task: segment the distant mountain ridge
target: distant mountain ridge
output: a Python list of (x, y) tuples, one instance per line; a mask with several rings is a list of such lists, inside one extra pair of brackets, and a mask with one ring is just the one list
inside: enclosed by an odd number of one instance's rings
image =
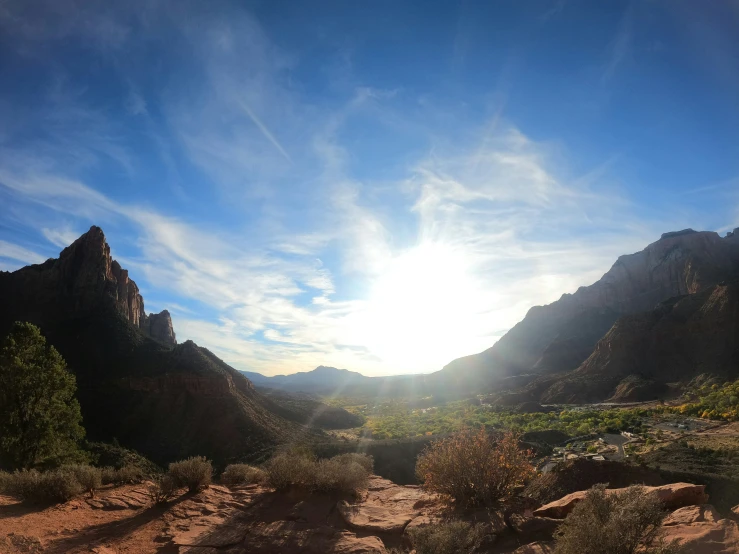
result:
[(157, 462), (163, 463), (192, 455), (205, 455), (220, 464), (237, 459), (263, 459), (278, 444), (303, 431), (301, 427), (277, 415), (278, 406), (257, 392), (250, 381), (210, 352), (190, 341), (177, 345), (169, 313), (146, 315), (138, 287), (110, 256), (110, 249), (100, 228), (94, 226), (53, 259), (12, 272), (0, 272), (0, 335), (4, 336), (14, 321), (27, 321), (38, 325), (48, 341), (58, 349), (76, 375), (84, 425), (90, 438), (97, 440), (118, 439), (123, 445), (135, 448)]
[(425, 393), (427, 389), (425, 382), (427, 375), (402, 375), (375, 377), (370, 377), (354, 371), (326, 366), (319, 366), (313, 370), (287, 375), (266, 376), (259, 373), (245, 371), (241, 372), (258, 387), (265, 387), (293, 392), (301, 392), (313, 394), (341, 396), (362, 395), (405, 396)]
[[(620, 318), (653, 310), (658, 304), (672, 298), (696, 294), (707, 290), (721, 282), (739, 277), (739, 228), (723, 237), (714, 232), (701, 232), (688, 229), (666, 234), (637, 254), (621, 256), (602, 278), (591, 286), (579, 288), (574, 294), (566, 294), (550, 305), (532, 307), (525, 317), (489, 349), (481, 353), (454, 360), (428, 378), (438, 387), (442, 383), (454, 388), (491, 387), (507, 377), (522, 375), (548, 375), (575, 370), (591, 357), (595, 348)], [(577, 398), (562, 392), (544, 398)]]

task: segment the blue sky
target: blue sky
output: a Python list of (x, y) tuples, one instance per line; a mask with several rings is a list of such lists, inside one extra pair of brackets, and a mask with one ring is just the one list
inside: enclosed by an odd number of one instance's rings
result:
[(0, 269), (11, 270), (52, 257), (93, 224), (103, 227), (115, 256), (138, 283), (150, 312), (169, 308), (179, 340), (194, 339), (236, 367), (272, 374), (309, 370), (320, 364), (350, 368), (370, 375), (435, 371), (454, 358), (488, 348), (530, 308), (597, 280), (620, 255), (640, 250), (663, 232), (689, 227), (723, 232), (739, 225), (739, 6), (738, 2), (640, 1), (399, 2), (393, 1), (127, 2), (9, 1), (0, 4)]

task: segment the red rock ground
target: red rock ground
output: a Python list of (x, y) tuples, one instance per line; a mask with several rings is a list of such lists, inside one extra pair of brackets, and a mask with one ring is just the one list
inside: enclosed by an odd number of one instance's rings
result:
[[(385, 553), (387, 548), (407, 544), (406, 530), (443, 517), (443, 508), (436, 498), (413, 486), (399, 486), (379, 477), (372, 477), (368, 491), (359, 499), (339, 498), (300, 492), (278, 493), (257, 485), (233, 488), (214, 485), (195, 495), (184, 494), (166, 505), (152, 505), (144, 485), (105, 488), (93, 499), (80, 497), (62, 505), (45, 508), (25, 506), (7, 497), (0, 497), (0, 551), (4, 554), (36, 553), (161, 554), (331, 553), (346, 554)], [(688, 544), (687, 553), (726, 554), (739, 552), (739, 530), (734, 513), (724, 518), (708, 505), (701, 489), (698, 494), (686, 494), (691, 484), (664, 487), (669, 492), (668, 504), (682, 503), (664, 522), (668, 538), (679, 538)], [(552, 551), (551, 536), (561, 519), (533, 516), (531, 505), (522, 504), (505, 514), (482, 511), (466, 516), (486, 523), (490, 534), (481, 551), (489, 553), (542, 554)], [(544, 507), (543, 513), (556, 513)]]

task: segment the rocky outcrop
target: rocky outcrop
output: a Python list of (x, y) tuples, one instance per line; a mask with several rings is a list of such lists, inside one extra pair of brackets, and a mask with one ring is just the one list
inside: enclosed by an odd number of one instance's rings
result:
[(166, 309), (158, 314), (151, 313), (148, 316), (144, 314), (140, 321), (140, 327), (143, 332), (149, 336), (165, 344), (173, 346), (177, 343), (170, 314)]
[(0, 336), (5, 334), (15, 320), (27, 321), (38, 325), (50, 344), (57, 348), (77, 377), (78, 393), (88, 437), (93, 440), (110, 440), (114, 438), (161, 464), (193, 455), (205, 455), (217, 462), (241, 458), (264, 459), (277, 444), (302, 431), (297, 425), (280, 417), (275, 404), (255, 391), (250, 381), (207, 350), (190, 341), (177, 345), (169, 312), (147, 315), (137, 285), (111, 256), (102, 229), (93, 227), (54, 259), (10, 273), (0, 272)]
[(621, 317), (597, 344), (593, 352), (577, 370), (552, 385), (542, 396), (544, 402), (586, 402), (607, 399), (614, 401), (629, 401), (648, 400), (658, 397), (664, 391), (666, 382), (687, 381), (703, 373), (736, 378), (739, 365), (739, 281), (726, 281), (692, 294), (673, 298), (644, 313)]
[(36, 311), (35, 316), (42, 320), (46, 317), (51, 319), (84, 317), (97, 310), (104, 304), (112, 306), (133, 326), (140, 329), (144, 334), (170, 346), (176, 344), (170, 313), (165, 310), (159, 314), (146, 314), (143, 299), (136, 284), (129, 276), (128, 271), (112, 258), (102, 229), (93, 225), (89, 230), (61, 252), (58, 259), (50, 259), (42, 264), (25, 267), (11, 274), (3, 272), (0, 276), (0, 285), (6, 292), (11, 288), (14, 296), (11, 306), (33, 306)]
[[(698, 485), (687, 483), (675, 483), (656, 487), (644, 487), (647, 492), (657, 497), (666, 508), (674, 510), (678, 508), (703, 504), (708, 501), (708, 496), (705, 492), (705, 485)], [(563, 519), (570, 513), (578, 503), (585, 499), (588, 491), (577, 491), (534, 510), (533, 515), (544, 518)], [(607, 489), (607, 494), (619, 494), (626, 489)]]
[(620, 257), (612, 267), (599, 281), (588, 287), (582, 287), (573, 294), (566, 294), (552, 304), (531, 308), (525, 318), (508, 332), (491, 348), (482, 353), (453, 361), (432, 377), (443, 383), (456, 386), (471, 386), (488, 385), (500, 377), (536, 372), (557, 372), (574, 370), (591, 354), (595, 345), (621, 316), (650, 310), (659, 303), (673, 297), (699, 293), (739, 273), (739, 241), (732, 236), (722, 238), (716, 233), (686, 230), (667, 234), (638, 253)]

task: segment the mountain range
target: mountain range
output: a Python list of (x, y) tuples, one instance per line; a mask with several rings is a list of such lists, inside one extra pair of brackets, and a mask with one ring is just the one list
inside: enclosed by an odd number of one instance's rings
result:
[(178, 344), (169, 312), (146, 313), (142, 296), (126, 270), (113, 260), (102, 230), (94, 226), (53, 259), (12, 272), (0, 272), (0, 335), (5, 335), (15, 320), (33, 322), (65, 358), (76, 377), (85, 426), (92, 440), (117, 440), (162, 463), (194, 454), (205, 455), (221, 464), (234, 460), (258, 460), (267, 457), (277, 445), (300, 438), (324, 436), (316, 427), (333, 428), (360, 423), (354, 415), (327, 406), (314, 396), (289, 395), (297, 391), (325, 395), (405, 396), (497, 393), (502, 404), (527, 402), (572, 403), (643, 400), (667, 395), (671, 383), (686, 383), (702, 374), (726, 378), (739, 378), (739, 228), (723, 237), (716, 233), (687, 230), (665, 234), (640, 252), (620, 257), (600, 280), (545, 306), (532, 307), (524, 318), (487, 351), (455, 360), (433, 374), (369, 377), (347, 370), (321, 366), (312, 371), (272, 377), (235, 370), (207, 349), (189, 341)]

